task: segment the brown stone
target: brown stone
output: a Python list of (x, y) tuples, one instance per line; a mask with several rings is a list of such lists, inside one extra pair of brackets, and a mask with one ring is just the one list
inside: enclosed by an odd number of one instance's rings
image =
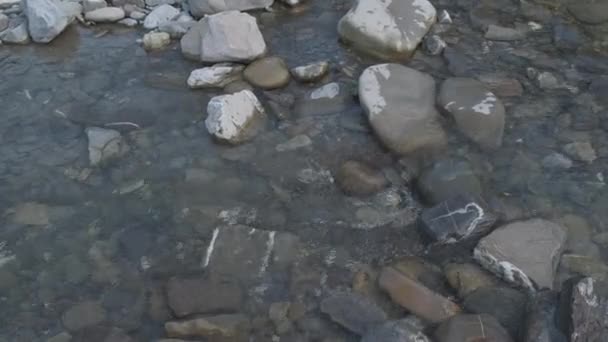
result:
[(434, 323), (438, 323), (443, 321), (454, 315), (458, 314), (461, 310), (459, 306), (448, 299), (434, 292), (420, 283), (406, 276), (392, 267), (385, 267), (382, 272), (379, 279), (380, 287), (386, 291), (395, 302), (407, 309), (414, 314), (426, 320)]
[(172, 278), (167, 285), (167, 297), (169, 306), (178, 317), (199, 313), (234, 312), (240, 308), (243, 297), (243, 292), (236, 282), (228, 280), (216, 278), (200, 278), (188, 279)]
[(376, 170), (365, 164), (355, 161), (346, 161), (341, 167), (338, 173), (337, 181), (341, 187), (346, 193), (354, 195), (368, 195), (379, 191), (387, 186), (388, 182), (384, 175), (380, 171)]
[(445, 266), (445, 275), (451, 287), (458, 291), (458, 296), (462, 298), (479, 288), (496, 285), (497, 281), (492, 275), (478, 266), (473, 264), (449, 264)]
[(183, 321), (166, 322), (165, 329), (168, 336), (177, 338), (194, 337), (204, 337), (215, 342), (243, 342), (247, 341), (250, 328), (250, 321), (246, 316), (239, 314), (229, 314), (206, 317), (201, 317)]

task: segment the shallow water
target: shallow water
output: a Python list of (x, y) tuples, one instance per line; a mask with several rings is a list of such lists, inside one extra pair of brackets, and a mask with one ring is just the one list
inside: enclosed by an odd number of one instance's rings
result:
[[(234, 148), (215, 143), (204, 129), (205, 106), (210, 97), (220, 92), (188, 90), (185, 81), (190, 71), (199, 66), (182, 58), (178, 44), (163, 52), (146, 53), (136, 41), (144, 31), (105, 26), (91, 28), (73, 26), (49, 46), (0, 46), (0, 210), (1, 216), (0, 238), (0, 341), (43, 341), (63, 331), (62, 316), (73, 304), (86, 300), (101, 301), (107, 315), (102, 326), (123, 328), (136, 340), (149, 341), (163, 336), (162, 322), (150, 317), (149, 299), (170, 277), (203, 275), (204, 261), (217, 225), (238, 223), (266, 230), (292, 233), (300, 240), (298, 261), (289, 274), (272, 268), (260, 274), (241, 265), (236, 276), (255, 284), (241, 310), (255, 318), (272, 302), (298, 299), (312, 308), (325, 290), (349, 286), (354, 273), (371, 265), (381, 265), (402, 255), (422, 255), (426, 247), (412, 224), (421, 205), (417, 192), (403, 177), (407, 164), (383, 149), (368, 128), (355, 98), (347, 95), (337, 107), (302, 107), (283, 120), (272, 117), (268, 126), (254, 141)], [(461, 57), (462, 64), (446, 66), (441, 57), (428, 57), (419, 52), (409, 64), (440, 79), (452, 74), (466, 76), (499, 71), (519, 79), (526, 88), (522, 97), (505, 98), (508, 116), (503, 147), (496, 152), (483, 152), (451, 130), (449, 148), (445, 155), (468, 159), (482, 178), (488, 199), (515, 217), (540, 216), (557, 219), (571, 213), (585, 218), (591, 228), (581, 240), (608, 230), (608, 191), (603, 180), (608, 162), (607, 112), (592, 113), (592, 95), (586, 96), (587, 74), (573, 69), (570, 81), (582, 89), (578, 95), (566, 90), (538, 92), (524, 76), (528, 65), (564, 73), (576, 56), (557, 51), (550, 42), (550, 33), (541, 30), (516, 46), (496, 42), (484, 54), (481, 36), (464, 25), (455, 35), (461, 39), (452, 47)], [(352, 88), (361, 69), (374, 61), (361, 57), (338, 42), (335, 24), (349, 7), (350, 1), (318, 1), (301, 13), (257, 13), (272, 54), (284, 57), (290, 67), (327, 58), (333, 66), (328, 80), (339, 82), (346, 89)], [(389, 174), (391, 188), (371, 198), (357, 199), (344, 195), (332, 178), (342, 162), (351, 159), (366, 161)], [(85, 127), (112, 127), (126, 136), (131, 151), (124, 157), (101, 168), (89, 168)], [(599, 158), (592, 163), (577, 162), (568, 170), (543, 169), (539, 161), (565, 143), (580, 139), (591, 140)], [(278, 152), (276, 146), (299, 134), (308, 134), (314, 144), (294, 151)], [(292, 93), (298, 100), (315, 87), (292, 84), (288, 88), (259, 96), (266, 102), (273, 94)], [(328, 324), (322, 334), (355, 341), (354, 337)], [(454, 7), (456, 26), (467, 17)], [(254, 340), (269, 341), (263, 326)], [(560, 125), (564, 113), (570, 113), (570, 125)], [(538, 103), (538, 107), (526, 111), (522, 104)], [(19, 212), (29, 219), (40, 218), (35, 222), (19, 220)], [(593, 246), (606, 258), (606, 250)], [(297, 277), (307, 280), (293, 285)]]

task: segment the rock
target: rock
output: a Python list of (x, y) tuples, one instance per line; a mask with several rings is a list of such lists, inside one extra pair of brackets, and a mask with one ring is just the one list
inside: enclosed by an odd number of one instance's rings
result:
[(20, 0), (0, 0), (0, 9), (7, 9), (11, 8), (15, 6), (19, 6), (21, 2)]
[(325, 299), (321, 303), (321, 311), (329, 315), (333, 321), (339, 324), (350, 331), (362, 336), (371, 328), (382, 323), (388, 319), (386, 313), (367, 297), (361, 294), (355, 293), (340, 293), (331, 296)]
[(165, 325), (166, 334), (170, 337), (182, 338), (191, 337), (204, 337), (211, 341), (226, 342), (244, 342), (248, 341), (248, 336), (251, 324), (249, 320), (246, 316), (239, 314), (226, 314), (207, 317), (202, 317), (181, 321), (167, 322)]
[(84, 13), (85, 13), (98, 9), (107, 7), (107, 4), (105, 0), (84, 0), (82, 3)]
[(68, 20), (68, 25), (74, 22), (77, 18), (81, 18), (83, 10), (81, 5), (79, 3), (75, 2), (59, 2), (59, 5), (66, 16)]
[(559, 23), (553, 26), (553, 42), (555, 46), (559, 49), (564, 50), (574, 51), (581, 47), (585, 42), (584, 34), (579, 30), (577, 26)]
[[(127, 27), (134, 27), (138, 25), (138, 21), (134, 19), (130, 18), (125, 18), (118, 21), (117, 24), (123, 25)], [(145, 41), (146, 35), (144, 35), (144, 48), (145, 46)]]
[(49, 209), (47, 205), (35, 202), (26, 202), (16, 206), (13, 210), (13, 216), (12, 220), (14, 223), (26, 225), (37, 225), (41, 226), (48, 225), (50, 221)]
[(581, 142), (577, 141), (577, 142), (570, 143), (564, 146), (563, 149), (564, 152), (571, 157), (579, 161), (590, 163), (592, 163), (597, 159), (597, 155), (593, 147), (590, 142)]
[(379, 191), (388, 186), (388, 181), (382, 172), (360, 162), (351, 160), (344, 163), (340, 168), (337, 174), (337, 181), (344, 192), (353, 195), (370, 195)]
[(501, 146), (505, 122), (505, 109), (501, 101), (479, 81), (473, 79), (463, 78), (450, 78), (443, 82), (440, 88), (438, 99), (438, 104), (442, 109), (453, 117), (459, 130), (469, 138), (483, 147), (488, 148), (497, 148)]
[(489, 40), (504, 41), (509, 41), (520, 40), (525, 39), (526, 33), (517, 29), (516, 29), (490, 24), (487, 29), (485, 34), (485, 38)]
[(526, 304), (528, 300), (526, 295), (514, 289), (505, 287), (484, 287), (475, 290), (466, 297), (463, 303), (463, 306), (467, 312), (478, 314), (488, 314), (494, 317), (514, 338), (520, 336), (523, 331), (524, 320), (526, 312)]
[(408, 59), (413, 53), (418, 45), (434, 23), (436, 19), (436, 11), (432, 4), (425, 0), (407, 0), (395, 2), (390, 2), (379, 0), (359, 0), (339, 22), (338, 27), (338, 32), (342, 40), (352, 45), (356, 48), (373, 56), (385, 59), (402, 61)]
[(187, 81), (188, 86), (193, 89), (204, 88), (221, 88), (241, 78), (241, 74), (244, 69), (244, 66), (236, 64), (226, 63), (221, 63), (212, 66), (193, 70), (190, 75)]
[[(359, 80), (359, 98), (375, 133), (386, 146), (397, 153), (406, 154), (421, 150), (433, 149), (444, 146), (447, 140), (445, 133), (438, 120), (438, 114), (435, 108), (435, 82), (430, 76), (404, 66), (393, 64), (382, 64), (369, 67), (362, 74)], [(403, 3), (411, 3), (408, 0)]]
[(310, 93), (310, 100), (332, 99), (336, 98), (340, 93), (340, 86), (337, 82), (332, 82), (318, 88), (314, 90)]
[(453, 317), (441, 324), (435, 332), (435, 336), (436, 342), (490, 341), (495, 342), (513, 342), (509, 334), (494, 317), (486, 314), (477, 315), (469, 314), (462, 314)]
[(289, 311), (291, 304), (290, 302), (275, 302), (277, 303), (272, 303), (269, 309), (269, 319), (273, 322), (276, 334), (282, 335), (290, 331), (293, 327), (291, 322), (288, 317)]
[(165, 4), (155, 8), (154, 10), (147, 15), (145, 19), (143, 24), (145, 28), (149, 30), (154, 29), (161, 25), (169, 22), (179, 15), (180, 11), (170, 5)]
[(12, 44), (27, 44), (30, 40), (28, 32), (27, 25), (26, 21), (20, 20), (10, 20), (8, 28), (0, 33), (0, 39), (3, 43)]
[(237, 93), (241, 91), (246, 90), (253, 92), (253, 87), (246, 82), (242, 80), (239, 80), (232, 82), (225, 86), (223, 90), (224, 92), (228, 94), (232, 94)]
[(531, 219), (532, 220), (514, 222), (499, 228), (481, 240), (475, 249), (474, 256), (484, 267), (511, 283), (522, 286), (532, 291), (542, 288), (552, 289), (556, 270), (567, 236), (564, 228), (550, 221), (539, 219)]
[(578, 20), (584, 23), (591, 24), (600, 24), (608, 21), (608, 1), (604, 0), (581, 0), (577, 1), (571, 1), (567, 4), (567, 8), (572, 15)]
[(113, 6), (120, 7), (125, 7), (125, 9), (130, 6), (134, 6), (141, 9), (145, 8), (146, 5), (144, 0), (111, 0), (110, 2)]
[(46, 342), (68, 342), (72, 341), (72, 336), (67, 332), (62, 332), (46, 340)]
[(167, 285), (167, 296), (168, 304), (177, 317), (182, 317), (194, 314), (205, 314), (219, 312), (236, 312), (242, 304), (244, 294), (242, 290), (235, 281), (213, 277), (205, 278), (172, 278)]
[(517, 79), (513, 78), (509, 78), (508, 76), (496, 73), (491, 73), (487, 74), (479, 75), (478, 80), (481, 82), (492, 92), (499, 97), (518, 97), (523, 95), (523, 87)]
[(195, 23), (191, 21), (179, 22), (181, 21), (171, 21), (158, 26), (158, 30), (161, 32), (165, 32), (169, 34), (173, 39), (177, 39), (182, 38)]
[(445, 276), (447, 279), (450, 286), (458, 291), (458, 296), (462, 299), (472, 292), (480, 288), (495, 286), (497, 283), (496, 279), (490, 274), (485, 271), (475, 264), (449, 264), (445, 266)]
[(286, 64), (280, 57), (265, 57), (255, 61), (245, 68), (243, 75), (246, 81), (247, 81), (254, 86), (267, 90), (280, 88), (286, 86), (290, 80), (290, 74)]
[(572, 160), (560, 153), (554, 152), (542, 159), (541, 163), (544, 168), (551, 169), (567, 169), (572, 168), (573, 164)]
[(26, 14), (27, 18), (29, 33), (33, 41), (39, 43), (47, 43), (51, 41), (61, 33), (62, 33), (68, 24), (68, 17), (59, 4), (53, 0), (24, 0), (24, 13)]
[(361, 342), (432, 342), (424, 333), (421, 329), (413, 324), (407, 319), (401, 320), (389, 321), (370, 329), (362, 338)]
[(430, 168), (424, 169), (417, 182), (417, 186), (426, 201), (432, 205), (436, 205), (442, 202), (450, 199), (457, 194), (470, 195), (476, 197), (481, 197), (482, 191), (482, 186), (471, 166), (466, 160), (456, 159), (442, 159), (435, 162)]
[(115, 22), (120, 20), (125, 17), (125, 13), (123, 9), (118, 7), (104, 7), (106, 8), (101, 8), (85, 13), (85, 19), (91, 21), (100, 23), (109, 22)]
[(606, 279), (608, 272), (608, 266), (600, 260), (596, 258), (583, 255), (569, 254), (564, 254), (561, 259), (561, 263), (560, 266), (564, 269), (572, 273), (578, 274), (584, 276), (589, 276), (594, 277), (600, 279)]
[(312, 145), (312, 141), (307, 135), (301, 134), (296, 136), (284, 143), (278, 144), (275, 149), (277, 152), (281, 152), (292, 151)]
[(490, 212), (489, 208), (484, 202), (467, 195), (458, 195), (451, 199), (443, 202), (431, 208), (426, 209), (421, 213), (419, 226), (423, 232), (434, 241), (443, 244), (455, 243), (468, 238), (478, 237), (487, 233), (496, 221), (496, 216)]
[(387, 292), (394, 301), (412, 313), (430, 322), (439, 323), (460, 312), (460, 307), (448, 299), (436, 293), (414, 280), (406, 276), (394, 268), (390, 267), (385, 267), (382, 271), (379, 280), (380, 287)]
[(94, 127), (90, 127), (85, 130), (89, 141), (88, 147), (89, 155), (89, 159), (91, 166), (98, 166), (112, 160), (120, 157), (127, 153), (129, 149), (119, 132), (114, 130)]
[(145, 0), (147, 6), (151, 7), (155, 7), (166, 4), (169, 5), (174, 5), (176, 2), (176, 0)]
[(557, 317), (559, 301), (556, 292), (548, 291), (540, 291), (529, 303), (526, 327), (523, 342), (567, 342), (566, 337), (560, 329), (557, 323)]
[(325, 61), (320, 61), (322, 62), (318, 62), (296, 67), (291, 69), (291, 74), (297, 81), (302, 82), (313, 82), (317, 81), (321, 79), (328, 73), (329, 69), (329, 62)]
[(257, 9), (262, 9), (270, 7), (273, 4), (274, 0), (225, 0), (221, 1), (209, 0), (188, 0), (188, 2), (192, 15), (196, 17), (202, 17), (207, 14), (212, 14), (227, 11), (237, 10), (238, 11), (245, 11)]
[(146, 14), (142, 12), (135, 10), (136, 11), (132, 11), (129, 15), (130, 18), (137, 20), (143, 20), (146, 16)]
[(200, 61), (201, 55), (202, 34), (206, 29), (206, 22), (204, 18), (198, 22), (193, 24), (180, 41), (180, 48), (183, 55), (188, 59), (196, 61)]
[(171, 41), (170, 34), (163, 32), (149, 32), (144, 35), (143, 40), (143, 45), (146, 50), (157, 50), (162, 49), (169, 45)]
[(589, 277), (581, 280), (572, 288), (571, 311), (571, 329), (570, 342), (579, 342), (604, 341), (608, 340), (608, 326), (606, 323), (606, 312), (608, 312), (608, 283)]
[(0, 33), (9, 27), (9, 20), (8, 16), (4, 15), (5, 14), (0, 13)]
[(216, 138), (232, 144), (238, 144), (246, 141), (252, 139), (256, 132), (258, 127), (265, 117), (264, 109), (255, 95), (250, 90), (244, 90), (237, 93), (213, 97), (208, 104), (207, 109), (208, 116), (205, 121), (206, 129)]
[(106, 318), (106, 313), (102, 306), (98, 302), (90, 301), (86, 301), (75, 305), (65, 312), (62, 318), (64, 326), (71, 331), (76, 331), (102, 323)]
[(562, 86), (560, 82), (557, 78), (556, 76), (549, 72), (540, 72), (536, 78), (536, 81), (539, 87), (542, 89), (548, 90), (557, 89), (561, 88)]
[(402, 257), (395, 263), (390, 266), (404, 276), (419, 283), (430, 290), (440, 294), (448, 294), (448, 290), (445, 285), (445, 279), (441, 269), (435, 265), (421, 258), (411, 256), (409, 257)]
[(423, 46), (424, 50), (428, 55), (432, 56), (436, 56), (441, 54), (447, 45), (447, 44), (440, 36), (436, 35), (432, 35), (426, 37), (423, 41)]

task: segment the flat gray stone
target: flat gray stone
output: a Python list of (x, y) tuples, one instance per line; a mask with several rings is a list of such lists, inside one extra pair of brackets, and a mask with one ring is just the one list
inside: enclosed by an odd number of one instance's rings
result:
[(360, 335), (365, 334), (371, 328), (382, 323), (387, 320), (387, 316), (385, 312), (375, 304), (372, 300), (365, 296), (357, 293), (341, 293), (330, 296), (321, 302), (321, 311), (329, 315), (331, 319), (350, 331)]
[(125, 13), (123, 9), (118, 7), (106, 7), (102, 8), (99, 8), (95, 10), (85, 13), (85, 19), (90, 21), (103, 23), (108, 22), (115, 22), (120, 20), (125, 17)]
[(94, 127), (86, 128), (86, 132), (89, 143), (88, 147), (89, 153), (89, 158), (91, 166), (97, 166), (124, 155), (128, 151), (128, 147), (121, 136), (120, 132), (114, 130)]

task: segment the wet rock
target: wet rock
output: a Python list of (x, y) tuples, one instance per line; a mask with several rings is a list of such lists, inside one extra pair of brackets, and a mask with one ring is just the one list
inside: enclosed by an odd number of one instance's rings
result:
[(284, 143), (278, 144), (275, 148), (276, 151), (279, 152), (293, 151), (302, 148), (312, 145), (312, 141), (307, 135), (301, 134), (296, 136)]
[(421, 329), (413, 324), (407, 319), (401, 320), (389, 321), (370, 329), (362, 338), (361, 342), (380, 342), (378, 341), (387, 342), (432, 342), (424, 333)]
[(167, 297), (163, 288), (159, 286), (154, 287), (150, 288), (147, 295), (148, 299), (147, 306), (147, 316), (154, 321), (160, 322), (164, 322), (172, 317), (171, 311), (167, 303)]
[(329, 70), (329, 62), (325, 61), (320, 61), (322, 62), (318, 62), (296, 67), (291, 69), (291, 74), (297, 81), (302, 82), (314, 82), (319, 80), (327, 74)]
[(475, 264), (449, 264), (445, 266), (445, 276), (450, 286), (458, 291), (458, 295), (460, 298), (464, 298), (469, 294), (478, 289), (486, 287), (491, 287), (497, 285), (497, 280), (489, 273), (488, 273)]
[(436, 35), (432, 35), (426, 37), (423, 41), (423, 46), (424, 50), (428, 55), (435, 56), (440, 55), (443, 51), (447, 45), (447, 44), (440, 36)]
[(166, 47), (170, 44), (171, 40), (169, 34), (164, 32), (149, 32), (144, 35), (143, 40), (143, 45), (146, 50), (157, 50), (162, 49)]
[(570, 13), (578, 20), (584, 23), (591, 24), (600, 24), (604, 22), (608, 21), (608, 1), (604, 0), (580, 0), (578, 1), (572, 1), (567, 4), (567, 7)]
[(89, 159), (91, 166), (98, 166), (114, 159), (118, 158), (127, 153), (129, 149), (119, 132), (114, 130), (94, 127), (90, 127), (85, 130), (87, 135), (89, 143), (88, 142)]
[(310, 99), (312, 100), (329, 99), (333, 99), (337, 97), (340, 93), (340, 86), (337, 82), (332, 82), (315, 89), (310, 94)]
[(593, 244), (591, 240), (592, 229), (587, 221), (582, 217), (574, 215), (566, 215), (558, 219), (557, 222), (567, 229), (568, 237), (565, 249), (568, 253), (572, 253), (590, 256), (599, 257), (600, 253), (596, 245)]
[(532, 291), (541, 288), (553, 288), (554, 277), (561, 253), (566, 241), (567, 236), (564, 228), (553, 222), (541, 219), (532, 219), (525, 221), (521, 221), (508, 224), (497, 229), (489, 235), (481, 240), (475, 249), (474, 256), (483, 266), (511, 283), (522, 286)]
[(597, 159), (597, 155), (593, 147), (590, 142), (577, 141), (566, 145), (563, 147), (563, 151), (568, 155), (576, 160), (589, 163), (593, 163)]
[(608, 274), (608, 266), (603, 262), (597, 258), (583, 255), (569, 254), (564, 254), (561, 259), (560, 267), (572, 273), (573, 273), (585, 276), (590, 276), (595, 277), (599, 279), (606, 279)]
[[(118, 21), (117, 24), (123, 25), (127, 27), (134, 27), (138, 25), (138, 21), (134, 19), (129, 18), (125, 18)], [(145, 39), (145, 34), (144, 37)], [(145, 44), (145, 41), (144, 42)]]
[(443, 294), (447, 294), (448, 290), (445, 286), (445, 279), (440, 268), (433, 264), (423, 259), (416, 257), (404, 257), (399, 259), (396, 263), (392, 264), (391, 267), (410, 279), (418, 282), (432, 291)]
[(98, 302), (90, 301), (86, 301), (75, 305), (63, 314), (62, 320), (65, 327), (71, 331), (76, 331), (102, 323), (106, 318), (106, 313), (102, 306)]
[(0, 14), (0, 33), (9, 27), (9, 17), (1, 13)]
[(29, 225), (41, 225), (39, 226), (48, 225), (50, 222), (49, 209), (47, 205), (35, 202), (28, 202), (17, 205), (13, 210), (13, 222), (18, 224)]
[(483, 147), (488, 148), (497, 148), (501, 146), (505, 122), (505, 109), (501, 101), (479, 81), (473, 79), (463, 78), (450, 78), (442, 83), (437, 101), (439, 106), (453, 117), (459, 130), (469, 138)]
[(62, 332), (46, 340), (46, 342), (69, 342), (72, 340), (72, 336), (67, 332)]
[(167, 296), (168, 304), (177, 317), (183, 317), (192, 314), (204, 314), (220, 312), (236, 312), (240, 307), (244, 297), (243, 291), (236, 282), (231, 280), (213, 277), (206, 278), (174, 278), (170, 280), (167, 285)]
[(359, 80), (359, 98), (375, 133), (386, 146), (397, 153), (405, 154), (421, 150), (440, 148), (446, 144), (446, 135), (438, 120), (439, 116), (435, 108), (435, 82), (430, 76), (404, 66), (393, 64), (382, 64), (369, 67), (362, 74)]
[(83, 7), (83, 11), (86, 13), (94, 10), (107, 7), (107, 4), (105, 0), (84, 0), (82, 3)]
[(410, 57), (436, 20), (436, 11), (432, 4), (426, 0), (410, 0), (395, 2), (387, 2), (379, 0), (359, 0), (340, 21), (338, 25), (338, 32), (342, 40), (352, 45), (356, 48), (376, 57), (392, 60), (404, 60)]
[(589, 277), (581, 280), (572, 288), (571, 311), (571, 331), (570, 342), (604, 341), (608, 340), (608, 326), (606, 323), (606, 313), (608, 310), (608, 283)]
[(529, 302), (526, 328), (523, 341), (526, 342), (567, 342), (567, 339), (557, 324), (557, 315), (559, 302), (557, 294), (551, 291), (541, 291)]
[(517, 29), (500, 26), (498, 25), (490, 24), (487, 29), (485, 34), (485, 38), (489, 40), (504, 41), (513, 41), (518, 40), (525, 39), (526, 34), (522, 31)]
[(207, 14), (212, 14), (227, 11), (237, 10), (240, 11), (244, 11), (256, 9), (263, 9), (272, 5), (275, 0), (229, 0), (225, 1), (203, 0), (188, 0), (188, 5), (193, 16), (197, 17), (202, 17)]
[(482, 201), (466, 195), (459, 195), (430, 208), (426, 209), (421, 213), (419, 226), (424, 233), (434, 241), (442, 244), (458, 242), (462, 240), (474, 237), (478, 237), (488, 232), (496, 220), (496, 216), (491, 213), (487, 205)]
[(244, 142), (253, 138), (259, 126), (265, 119), (265, 113), (261, 104), (255, 95), (250, 90), (244, 90), (237, 93), (213, 97), (208, 104), (207, 109), (208, 118), (204, 121), (208, 132), (218, 139), (233, 144), (238, 144)]
[(146, 14), (140, 11), (136, 10), (135, 10), (130, 13), (129, 12), (129, 17), (136, 20), (143, 20), (146, 16)]
[(548, 155), (542, 159), (541, 163), (544, 168), (551, 169), (568, 169), (573, 166), (573, 162), (569, 158), (564, 155), (560, 153), (555, 152)]
[(244, 342), (248, 341), (248, 336), (250, 328), (250, 321), (246, 316), (239, 314), (225, 314), (215, 316), (194, 318), (189, 320), (168, 322), (165, 325), (166, 334), (170, 337), (184, 338), (191, 337), (204, 337), (211, 341), (226, 342)]
[(19, 5), (21, 1), (19, 0), (0, 0), (0, 9), (8, 9), (14, 6), (18, 6)]
[(159, 25), (158, 28), (159, 31), (168, 33), (172, 39), (179, 39), (183, 37), (194, 24), (194, 22), (188, 22), (173, 21), (165, 23)]
[(387, 320), (387, 314), (366, 296), (356, 293), (339, 293), (325, 299), (321, 303), (321, 311), (329, 315), (333, 321), (339, 324), (350, 331), (360, 335), (364, 334), (371, 328), (382, 323)]
[(212, 66), (193, 70), (190, 75), (187, 81), (188, 86), (193, 89), (202, 88), (212, 88), (214, 87), (221, 88), (241, 78), (241, 74), (244, 68), (242, 65), (227, 63), (221, 63)]
[(145, 0), (147, 6), (152, 7), (160, 6), (161, 5), (165, 4), (169, 5), (173, 5), (177, 2), (174, 0)]
[(290, 80), (290, 74), (286, 64), (281, 58), (272, 56), (274, 57), (267, 57), (259, 59), (255, 61), (245, 68), (243, 75), (246, 81), (247, 81), (254, 86), (267, 90), (280, 88), (286, 86)]
[(293, 325), (289, 319), (288, 315), (291, 303), (287, 302), (275, 302), (277, 303), (272, 303), (269, 309), (269, 319), (273, 322), (276, 334), (283, 335), (293, 329)]
[(434, 335), (437, 342), (451, 342), (474, 341), (513, 342), (509, 334), (494, 317), (486, 314), (477, 315), (469, 314), (462, 314), (453, 317), (440, 325)]
[(559, 23), (553, 26), (553, 40), (554, 44), (558, 49), (565, 50), (576, 50), (583, 45), (585, 41), (584, 36), (576, 26), (565, 24)]
[(380, 287), (387, 292), (394, 301), (405, 308), (412, 313), (428, 321), (435, 323), (439, 323), (460, 312), (460, 307), (448, 299), (434, 292), (418, 282), (406, 276), (402, 273), (392, 267), (385, 267), (382, 271), (379, 280)]
[(460, 159), (442, 159), (434, 163), (431, 167), (424, 170), (418, 180), (417, 185), (423, 196), (430, 204), (435, 205), (452, 198), (457, 194), (470, 195), (477, 197), (481, 197), (482, 191), (482, 186), (477, 176), (468, 162)]
[(175, 18), (180, 14), (180, 11), (170, 5), (165, 4), (155, 8), (154, 10), (147, 15), (145, 19), (143, 24), (145, 28), (150, 30), (156, 28), (161, 25), (169, 22)]
[(347, 193), (353, 195), (369, 195), (377, 192), (388, 186), (388, 181), (382, 172), (371, 167), (363, 163), (356, 161), (346, 161), (340, 168), (337, 174), (337, 181), (341, 188)]
[(518, 97), (523, 95), (523, 87), (517, 79), (508, 77), (508, 76), (497, 73), (491, 73), (487, 74), (479, 75), (478, 80), (481, 82), (493, 93), (499, 97)]
[(68, 18), (57, 1), (51, 0), (28, 0), (23, 2), (24, 6), (24, 11), (27, 17), (29, 33), (33, 41), (39, 43), (47, 43), (51, 41), (61, 33), (62, 33), (68, 24)]
[(526, 295), (516, 290), (505, 287), (484, 287), (476, 290), (469, 294), (464, 300), (463, 305), (466, 311), (470, 313), (481, 314), (488, 314), (496, 318), (501, 325), (515, 338), (519, 336), (523, 331), (524, 320), (526, 312), (526, 304), (528, 299)]
[(85, 19), (91, 21), (100, 23), (109, 22), (115, 22), (120, 20), (125, 17), (125, 13), (123, 9), (118, 7), (104, 7), (106, 8), (101, 8), (85, 13)]

